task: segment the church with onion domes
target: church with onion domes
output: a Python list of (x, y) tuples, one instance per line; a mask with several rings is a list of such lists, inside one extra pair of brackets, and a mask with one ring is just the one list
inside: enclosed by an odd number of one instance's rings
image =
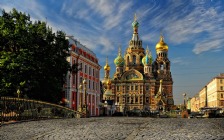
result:
[(168, 111), (172, 108), (174, 104), (173, 97), (173, 82), (171, 73), (170, 68), (170, 62), (168, 56), (168, 45), (165, 43), (163, 35), (161, 35), (159, 40), (155, 47), (156, 51), (156, 56), (155, 61), (153, 58), (147, 45), (146, 50), (142, 45), (142, 41), (139, 37), (138, 31), (139, 25), (135, 14), (134, 20), (132, 24), (133, 30), (133, 34), (128, 46), (125, 51), (124, 56), (122, 56), (121, 48), (119, 46), (118, 54), (114, 61), (115, 66), (116, 70), (112, 77), (110, 77), (110, 67), (108, 63), (108, 59), (106, 60), (106, 64), (104, 67), (105, 76), (102, 82), (104, 88), (103, 101), (110, 104), (110, 108), (107, 108), (112, 112), (124, 112), (137, 109), (138, 110), (164, 111)]

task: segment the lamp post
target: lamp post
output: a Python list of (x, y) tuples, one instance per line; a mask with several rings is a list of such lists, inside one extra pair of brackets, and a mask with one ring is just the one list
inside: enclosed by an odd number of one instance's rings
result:
[(17, 96), (19, 99), (20, 95), (20, 89), (18, 89), (17, 92)]
[(107, 100), (105, 100), (104, 105), (105, 109), (106, 109), (105, 113), (106, 113), (107, 116), (108, 114), (108, 108), (107, 110), (108, 105)]
[(119, 109), (119, 102), (117, 102), (115, 103), (116, 109), (117, 112)]
[(183, 94), (184, 98), (184, 111), (186, 108), (186, 101), (185, 103), (186, 97), (186, 93)]
[[(79, 87), (79, 106), (78, 110), (81, 114), (82, 110), (82, 105), (83, 107), (82, 102), (82, 91), (81, 93), (82, 88), (82, 84), (80, 84)], [(78, 114), (78, 118), (82, 117), (80, 116), (82, 115)]]
[(116, 107), (115, 113), (121, 112), (120, 111), (119, 101), (115, 103), (115, 107)]
[(89, 117), (88, 107), (87, 102), (87, 95), (88, 95), (86, 91), (87, 89), (86, 85), (87, 87), (87, 83), (86, 79), (83, 80), (84, 90), (84, 100), (85, 98), (84, 106), (83, 111), (84, 109), (85, 117)]

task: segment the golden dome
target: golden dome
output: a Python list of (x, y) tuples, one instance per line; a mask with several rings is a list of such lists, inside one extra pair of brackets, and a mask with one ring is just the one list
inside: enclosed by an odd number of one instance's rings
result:
[(104, 78), (102, 81), (103, 86), (104, 85), (108, 83), (107, 82), (108, 80)]
[(109, 72), (110, 68), (110, 67), (108, 63), (108, 58), (106, 58), (106, 65), (104, 66), (104, 70), (108, 70)]
[(164, 38), (161, 34), (160, 39), (161, 40), (157, 43), (155, 49), (156, 47), (156, 51), (168, 51), (168, 45), (164, 42)]
[(111, 85), (111, 80), (109, 78), (107, 81), (107, 85)]
[(110, 66), (107, 64), (104, 66), (104, 70), (110, 70)]

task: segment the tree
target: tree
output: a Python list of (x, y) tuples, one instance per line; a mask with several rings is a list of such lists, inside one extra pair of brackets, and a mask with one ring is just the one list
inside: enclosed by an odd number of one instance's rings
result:
[(29, 98), (47, 101), (57, 103), (62, 97), (62, 89), (65, 75), (70, 68), (66, 58), (68, 55), (68, 50), (69, 42), (65, 39), (65, 35), (62, 31), (58, 31), (54, 33), (51, 28), (47, 27), (45, 22), (38, 21), (32, 22), (29, 15), (19, 12), (15, 9), (8, 13), (3, 10), (0, 19), (0, 81), (0, 96), (18, 96), (18, 92), (20, 97), (25, 96)]

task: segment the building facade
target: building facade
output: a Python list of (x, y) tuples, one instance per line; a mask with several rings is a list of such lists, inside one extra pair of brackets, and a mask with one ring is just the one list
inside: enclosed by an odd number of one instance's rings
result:
[(200, 109), (200, 103), (199, 96), (197, 93), (195, 96), (190, 99), (190, 110), (193, 112), (198, 112)]
[(142, 40), (140, 40), (138, 31), (139, 24), (136, 17), (136, 15), (132, 24), (133, 30), (133, 34), (127, 48), (126, 48), (124, 56), (122, 57), (121, 48), (119, 48), (117, 56), (114, 61), (116, 71), (111, 79), (110, 76), (110, 67), (107, 60), (105, 67), (104, 65), (105, 76), (102, 82), (105, 88), (105, 92), (103, 98), (104, 102), (109, 100), (113, 102), (114, 107), (116, 111), (123, 112), (130, 110), (136, 109), (145, 110), (170, 110), (174, 104), (173, 97), (173, 82), (171, 73), (170, 68), (170, 62), (168, 58), (168, 45), (164, 42), (164, 38), (161, 34), (159, 42), (155, 45), (156, 53), (156, 58), (157, 59), (153, 60), (151, 53), (148, 47), (145, 49), (142, 45)]
[[(78, 41), (72, 37), (67, 37), (69, 41), (70, 47), (70, 55), (67, 59), (68, 63), (69, 62), (71, 67), (74, 67), (73, 71), (68, 71), (66, 78), (66, 83), (64, 86), (64, 96), (67, 102), (66, 101), (66, 106), (75, 110), (79, 110), (77, 109), (86, 102), (88, 107), (88, 110), (91, 116), (98, 116), (99, 114), (99, 109), (98, 105), (100, 102), (100, 71), (101, 67), (98, 62), (98, 58), (97, 58), (95, 53), (94, 53), (89, 49), (83, 45)], [(82, 83), (85, 78), (86, 82), (86, 85)], [(85, 96), (87, 97), (87, 101), (85, 101)]]
[[(196, 96), (191, 99), (191, 103), (193, 110), (190, 111), (199, 111), (200, 108), (205, 107), (213, 107), (224, 108), (224, 73), (222, 73), (212, 79), (206, 86), (202, 88)], [(194, 99), (198, 98), (197, 99), (197, 100)], [(199, 102), (199, 106), (198, 104)], [(197, 104), (197, 108), (196, 106)]]

